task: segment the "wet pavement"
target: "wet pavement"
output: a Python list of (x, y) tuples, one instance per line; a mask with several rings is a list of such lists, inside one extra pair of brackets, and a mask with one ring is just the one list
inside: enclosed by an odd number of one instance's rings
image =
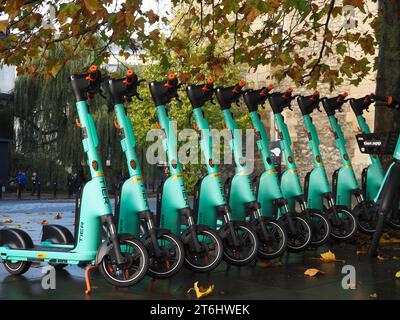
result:
[[(41, 285), (42, 277), (42, 266), (34, 265), (25, 275), (17, 277), (11, 276), (0, 265), (0, 299), (160, 299), (194, 299), (186, 293), (196, 280), (204, 287), (214, 283), (216, 289), (208, 298), (213, 299), (337, 299), (400, 299), (400, 279), (396, 279), (395, 275), (400, 269), (400, 244), (387, 246), (383, 260), (369, 258), (365, 255), (357, 255), (358, 247), (354, 244), (329, 244), (317, 250), (310, 250), (301, 254), (285, 254), (280, 260), (267, 264), (259, 262), (241, 268), (229, 267), (224, 262), (215, 270), (208, 274), (195, 274), (183, 268), (173, 279), (154, 281), (147, 277), (133, 288), (121, 289), (108, 285), (96, 271), (92, 276), (93, 291), (90, 297), (85, 295), (84, 269), (71, 265), (56, 273), (56, 290), (44, 290)], [(65, 225), (72, 231), (74, 227), (74, 202), (66, 200), (58, 201), (4, 201), (0, 202), (0, 224), (27, 230), (35, 241), (40, 240), (41, 224), (42, 220)], [(342, 269), (344, 265), (353, 265), (356, 271), (356, 289), (342, 289)], [(334, 252), (338, 261), (334, 262), (322, 262), (319, 258), (319, 254), (328, 250)], [(303, 272), (309, 268), (316, 268), (326, 273), (315, 277), (306, 277)], [(57, 213), (61, 213), (62, 219), (56, 219)], [(152, 199), (150, 204), (154, 209), (155, 203)]]

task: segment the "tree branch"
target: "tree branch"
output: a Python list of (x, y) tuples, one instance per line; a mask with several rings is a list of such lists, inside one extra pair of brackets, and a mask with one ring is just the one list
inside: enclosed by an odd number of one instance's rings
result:
[(324, 25), (324, 30), (323, 39), (319, 55), (316, 62), (308, 74), (302, 77), (303, 79), (312, 75), (315, 70), (319, 65), (322, 59), (323, 55), (326, 45), (326, 36), (328, 31), (330, 19), (334, 8), (335, 2), (335, 0), (331, 0), (331, 1), (325, 24)]

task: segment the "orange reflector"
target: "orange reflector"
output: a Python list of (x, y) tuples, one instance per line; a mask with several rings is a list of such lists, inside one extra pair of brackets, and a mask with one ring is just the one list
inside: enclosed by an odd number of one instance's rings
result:
[(174, 160), (171, 160), (171, 164), (174, 169), (178, 168), (177, 167), (177, 163), (176, 160), (172, 159)]
[(98, 169), (98, 162), (94, 160), (93, 162), (92, 160), (92, 167), (96, 172)]
[(134, 170), (135, 170), (137, 166), (135, 161), (133, 160), (131, 160), (130, 163), (131, 168)]

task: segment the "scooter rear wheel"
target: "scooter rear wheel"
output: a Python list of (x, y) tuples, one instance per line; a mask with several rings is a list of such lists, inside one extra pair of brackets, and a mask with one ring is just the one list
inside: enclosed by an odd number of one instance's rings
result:
[(10, 261), (4, 261), (4, 266), (7, 271), (11, 274), (14, 275), (21, 275), (27, 272), (29, 269), (32, 263), (31, 261), (21, 261), (13, 263)]
[(217, 267), (221, 261), (223, 257), (223, 246), (222, 241), (218, 235), (214, 230), (208, 229), (205, 229), (197, 231), (197, 239), (201, 246), (201, 251), (196, 253), (193, 249), (193, 245), (190, 241), (186, 243), (184, 241), (185, 253), (185, 261), (184, 263), (185, 267), (192, 271), (202, 273), (209, 272)]
[(112, 255), (106, 255), (99, 265), (99, 271), (106, 280), (106, 281), (115, 286), (124, 287), (129, 287), (139, 282), (146, 274), (148, 267), (148, 255), (145, 247), (139, 240), (133, 239), (120, 241), (121, 254), (128, 260), (122, 265), (119, 266)]
[[(287, 246), (287, 251), (295, 253), (304, 251), (310, 243), (312, 238), (312, 232), (311, 227), (304, 217), (301, 216), (297, 213), (289, 213), (282, 216), (279, 220), (282, 224), (286, 232), (288, 237)], [(288, 216), (289, 214), (293, 215), (289, 218)]]
[(157, 235), (157, 244), (162, 253), (161, 257), (156, 257), (152, 243), (147, 248), (149, 255), (149, 267), (147, 273), (150, 277), (157, 279), (163, 279), (171, 277), (179, 271), (183, 265), (184, 261), (184, 249), (183, 245), (177, 236), (171, 233), (166, 233)]
[(330, 220), (332, 228), (331, 235), (333, 239), (340, 240), (348, 240), (353, 237), (357, 230), (357, 220), (355, 216), (348, 208), (344, 206), (336, 205), (336, 212), (341, 223), (335, 223), (335, 220), (332, 215), (328, 215), (332, 218)]
[(266, 229), (267, 234), (267, 238), (265, 238), (261, 229), (259, 228), (257, 233), (259, 242), (258, 252), (257, 253), (259, 258), (265, 260), (269, 260), (274, 259), (282, 255), (287, 248), (287, 244), (288, 238), (283, 225), (278, 221), (273, 221), (262, 216), (262, 222)]
[(246, 226), (242, 225), (233, 225), (235, 235), (239, 242), (239, 247), (234, 246), (231, 232), (226, 232), (226, 236), (222, 237), (223, 247), (224, 248), (223, 257), (224, 261), (232, 265), (238, 266), (242, 266), (251, 263), (256, 258), (258, 246), (258, 242), (256, 234), (250, 229)]
[(353, 213), (357, 218), (358, 226), (361, 232), (368, 234), (371, 234), (375, 232), (378, 218), (378, 213), (377, 215), (378, 208), (375, 202), (371, 201), (366, 201), (357, 204), (353, 209)]

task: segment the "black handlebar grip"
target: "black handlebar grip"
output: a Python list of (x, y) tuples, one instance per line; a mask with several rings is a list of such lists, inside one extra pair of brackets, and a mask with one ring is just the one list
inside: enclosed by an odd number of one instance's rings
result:
[(259, 105), (264, 105), (269, 96), (269, 92), (273, 89), (273, 85), (269, 85), (268, 87), (264, 87), (258, 90), (249, 90), (244, 93), (243, 98), (246, 105), (249, 111), (250, 112), (257, 111)]
[(246, 82), (242, 80), (239, 83), (234, 86), (226, 87), (220, 87), (216, 89), (216, 94), (217, 100), (223, 110), (225, 109), (229, 109), (230, 108), (232, 103), (238, 101), (240, 97), (244, 92), (242, 89), (246, 84)]
[(319, 93), (316, 89), (312, 95), (304, 96), (300, 96), (297, 98), (297, 102), (301, 110), (303, 116), (311, 114), (315, 109), (319, 109), (319, 104), (320, 100), (319, 95)]
[(214, 82), (212, 78), (209, 78), (206, 84), (202, 85), (189, 85), (186, 89), (187, 94), (191, 103), (193, 109), (200, 108), (204, 106), (207, 101), (211, 101), (213, 96), (214, 91), (213, 84)]

